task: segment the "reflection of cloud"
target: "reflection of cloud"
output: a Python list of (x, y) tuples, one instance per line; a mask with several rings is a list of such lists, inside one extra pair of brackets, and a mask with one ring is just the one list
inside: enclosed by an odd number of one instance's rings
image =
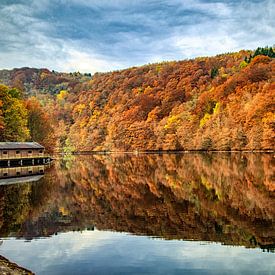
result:
[(2, 35), (0, 43), (0, 67), (16, 67), (25, 66), (46, 67), (57, 70), (88, 71), (104, 71), (156, 61), (175, 59), (182, 59), (196, 56), (209, 55), (224, 52), (273, 44), (275, 35), (274, 24), (275, 1), (271, 0), (238, 1), (234, 0), (226, 1), (187, 0), (135, 1), (117, 0), (113, 1), (101, 0), (86, 1), (82, 0), (45, 0), (41, 1), (27, 0), (2, 1), (0, 3), (0, 30)]
[[(88, 247), (91, 251), (99, 249), (100, 246), (105, 244), (113, 238), (108, 232), (92, 231), (86, 231), (82, 232), (71, 232), (69, 233), (56, 235), (50, 238), (35, 239), (26, 243), (22, 240), (4, 240), (3, 246), (1, 249), (0, 253), (7, 255), (8, 259), (14, 260), (18, 263), (23, 264), (28, 263), (35, 269), (41, 268), (38, 266), (43, 266), (43, 269), (51, 265), (54, 265), (59, 262), (60, 263), (70, 262), (77, 254), (81, 255), (81, 251), (85, 251)], [(6, 251), (10, 251), (12, 254), (5, 254)], [(38, 261), (34, 261), (35, 257)]]
[[(220, 274), (236, 274), (241, 273), (250, 274), (271, 273), (275, 268), (274, 255), (266, 253), (262, 253), (259, 249), (246, 249), (242, 247), (233, 247), (210, 243), (186, 241), (168, 241), (139, 236), (135, 236), (119, 233), (98, 231), (74, 232), (66, 233), (55, 236), (51, 238), (34, 240), (30, 242), (24, 242), (21, 240), (5, 240), (3, 245), (0, 250), (0, 253), (21, 265), (33, 270), (39, 274), (76, 274), (103, 273), (109, 274), (111, 272), (123, 273), (130, 272), (142, 273), (142, 272), (167, 274), (167, 272), (174, 272), (193, 271)], [(251, 263), (262, 263), (258, 266)]]

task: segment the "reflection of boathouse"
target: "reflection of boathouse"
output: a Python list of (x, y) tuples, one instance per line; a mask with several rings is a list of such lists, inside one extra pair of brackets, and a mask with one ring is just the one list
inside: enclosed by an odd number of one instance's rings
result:
[(15, 177), (31, 175), (36, 174), (44, 174), (44, 166), (27, 166), (23, 167), (14, 167), (4, 168), (0, 168), (0, 178)]
[(44, 155), (45, 148), (41, 145), (35, 142), (0, 142), (0, 167), (20, 166), (31, 165), (45, 164), (45, 163), (49, 162), (49, 158)]
[(20, 183), (24, 183), (37, 181), (42, 178), (44, 174), (45, 167), (44, 165), (40, 165), (38, 166), (34, 166), (16, 167), (0, 168), (0, 185), (15, 184)]

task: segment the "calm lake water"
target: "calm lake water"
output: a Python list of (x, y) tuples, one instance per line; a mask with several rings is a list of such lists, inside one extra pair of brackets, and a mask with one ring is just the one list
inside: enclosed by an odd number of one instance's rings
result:
[(45, 175), (36, 182), (20, 183), (0, 186), (0, 254), (37, 274), (275, 274), (275, 178), (274, 169), (275, 159), (273, 154), (237, 153), (213, 153), (209, 154), (187, 153), (177, 154), (120, 154), (79, 156), (58, 160), (45, 170)]

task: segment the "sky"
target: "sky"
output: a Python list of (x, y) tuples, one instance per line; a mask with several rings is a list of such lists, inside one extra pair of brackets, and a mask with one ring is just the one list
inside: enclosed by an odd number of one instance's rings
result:
[(273, 46), (275, 42), (275, 0), (129, 0), (0, 0), (0, 69), (7, 69), (24, 67), (48, 68), (52, 70), (70, 72), (76, 71), (92, 73), (110, 71), (144, 64), (172, 60), (179, 60), (202, 56), (207, 56), (244, 49), (254, 49), (260, 46)]

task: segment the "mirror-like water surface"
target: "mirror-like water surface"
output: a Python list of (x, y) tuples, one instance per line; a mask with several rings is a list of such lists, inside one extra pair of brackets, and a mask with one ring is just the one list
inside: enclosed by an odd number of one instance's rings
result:
[(275, 205), (274, 156), (270, 154), (228, 154), (224, 153), (194, 154), (139, 154), (77, 156), (54, 162), (52, 166), (47, 168), (44, 176), (36, 182), (20, 183), (0, 186), (0, 234), (2, 241), (0, 248), (0, 254), (38, 274), (180, 274), (184, 273), (203, 274), (273, 274), (275, 267), (274, 247), (275, 241)]

